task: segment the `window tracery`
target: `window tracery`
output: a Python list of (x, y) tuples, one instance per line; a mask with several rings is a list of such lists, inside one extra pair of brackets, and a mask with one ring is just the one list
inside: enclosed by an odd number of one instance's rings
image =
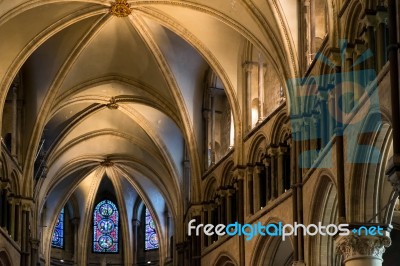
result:
[(118, 210), (116, 206), (112, 201), (108, 200), (103, 200), (96, 205), (93, 216), (93, 251), (97, 253), (118, 253), (118, 230), (119, 214)]

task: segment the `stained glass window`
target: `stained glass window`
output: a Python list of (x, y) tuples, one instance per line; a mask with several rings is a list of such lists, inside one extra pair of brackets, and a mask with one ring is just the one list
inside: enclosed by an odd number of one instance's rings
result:
[(93, 236), (93, 251), (100, 253), (118, 253), (118, 226), (119, 214), (116, 205), (112, 201), (108, 200), (103, 200), (96, 205), (93, 218), (94, 219)]
[(154, 221), (150, 213), (146, 207), (145, 212), (145, 250), (151, 250), (159, 248), (159, 246), (158, 237), (156, 232), (155, 225)]
[(65, 247), (64, 246), (64, 208), (62, 208), (62, 209), (58, 216), (57, 221), (55, 228), (53, 232), (52, 239), (52, 247), (61, 248)]

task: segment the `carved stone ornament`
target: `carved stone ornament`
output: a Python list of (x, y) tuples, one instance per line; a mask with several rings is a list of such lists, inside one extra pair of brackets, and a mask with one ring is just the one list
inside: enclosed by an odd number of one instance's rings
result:
[(379, 236), (367, 236), (347, 235), (349, 236), (344, 236), (337, 239), (337, 245), (336, 249), (337, 253), (343, 255), (344, 262), (345, 261), (355, 257), (366, 256), (371, 256), (382, 260), (382, 256), (385, 251), (385, 249), (391, 245), (391, 241), (389, 235)]
[(126, 17), (131, 14), (132, 10), (130, 6), (127, 2), (127, 0), (115, 0), (117, 1), (111, 4), (110, 13), (115, 16), (120, 17)]
[(101, 166), (106, 167), (111, 167), (115, 164), (112, 162), (108, 159), (107, 159), (100, 163)]
[(399, 155), (395, 155), (389, 159), (386, 173), (388, 180), (392, 185), (395, 191), (399, 194), (400, 194), (400, 157)]
[(114, 97), (110, 97), (112, 98), (110, 99), (108, 105), (107, 103), (107, 108), (112, 109), (110, 110), (114, 110), (118, 109), (119, 105), (117, 103), (115, 98)]

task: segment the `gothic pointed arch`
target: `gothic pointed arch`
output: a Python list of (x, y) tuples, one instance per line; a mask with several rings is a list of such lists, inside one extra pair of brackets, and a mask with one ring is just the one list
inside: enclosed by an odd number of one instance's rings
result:
[(7, 266), (12, 266), (11, 260), (8, 254), (5, 250), (1, 250), (0, 253), (0, 265)]
[[(338, 223), (337, 210), (337, 190), (331, 173), (327, 171), (320, 171), (316, 187), (311, 200), (313, 205), (310, 212), (310, 224), (316, 224), (320, 223), (324, 226)], [(310, 245), (309, 251), (310, 265), (321, 266), (335, 266), (341, 264), (340, 256), (336, 255), (334, 239), (334, 232), (333, 232), (324, 236), (319, 235), (313, 236), (308, 236), (309, 245)]]
[(236, 261), (233, 259), (231, 255), (226, 253), (222, 253), (216, 260), (216, 263), (215, 261), (214, 266), (236, 266), (238, 265)]
[[(293, 245), (292, 241), (295, 240), (291, 237), (287, 238), (283, 241), (280, 236), (257, 236), (255, 247), (251, 255), (251, 265), (258, 266), (273, 266), (278, 265), (287, 266), (292, 265), (293, 261)], [(263, 224), (266, 226), (271, 225), (270, 233), (275, 233), (278, 227), (279, 222), (285, 223), (284, 220), (274, 217), (270, 217), (266, 223)]]

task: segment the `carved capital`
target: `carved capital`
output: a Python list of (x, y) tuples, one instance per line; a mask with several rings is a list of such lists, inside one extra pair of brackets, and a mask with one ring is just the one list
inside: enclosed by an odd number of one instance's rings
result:
[(400, 156), (398, 155), (394, 155), (393, 157), (388, 160), (388, 164), (386, 174), (388, 176), (388, 180), (392, 185), (395, 191), (399, 194), (400, 194)]
[(336, 241), (336, 247), (337, 253), (342, 255), (345, 263), (345, 261), (366, 256), (369, 257), (373, 257), (376, 259), (382, 260), (382, 256), (388, 246), (389, 247), (391, 244), (391, 240), (387, 231), (383, 236), (365, 236), (351, 235), (339, 237)]
[(141, 223), (139, 219), (132, 219), (132, 225), (136, 227), (140, 226), (140, 222)]
[(355, 44), (354, 53), (355, 51), (355, 56), (357, 57), (361, 55), (361, 54), (365, 52), (366, 48), (365, 43), (365, 41), (358, 39), (360, 40), (356, 40)]
[(118, 106), (116, 99), (113, 97), (111, 97), (108, 104), (106, 105), (108, 109), (113, 110), (115, 110), (119, 108), (119, 104)]
[(246, 173), (248, 176), (252, 176), (254, 170), (254, 166), (250, 164), (248, 164), (246, 168)]
[(264, 169), (264, 165), (260, 163), (257, 163), (254, 168), (254, 170), (256, 174), (260, 174)]
[(192, 205), (189, 212), (191, 217), (200, 216), (201, 216), (201, 214), (203, 210), (203, 205)]
[(379, 10), (376, 15), (377, 25), (378, 23), (378, 25), (382, 23), (387, 25), (388, 23), (388, 14), (386, 10)]
[(244, 180), (245, 172), (245, 166), (237, 166), (233, 169), (232, 173), (233, 175), (233, 179), (237, 181), (240, 180)]
[(5, 190), (3, 191), (7, 191), (11, 190), (11, 186), (9, 181), (3, 181), (1, 182), (0, 183), (0, 189)]
[(39, 248), (40, 240), (38, 239), (32, 239), (31, 237), (30, 241), (32, 249), (38, 250)]
[(353, 44), (348, 44), (348, 47), (346, 48), (345, 55), (345, 59), (348, 60), (353, 60), (354, 56), (355, 45)]
[(270, 147), (267, 149), (267, 153), (269, 157), (273, 157), (277, 156), (279, 151), (278, 148)]
[(295, 135), (296, 134), (300, 132), (302, 127), (302, 117), (300, 116), (293, 116), (289, 119), (291, 119), (292, 133), (293, 134)]
[(22, 210), (25, 211), (29, 212), (34, 208), (34, 204), (33, 199), (25, 198), (21, 198), (20, 203), (22, 207)]
[(236, 189), (230, 188), (231, 189), (226, 190), (226, 195), (228, 198), (233, 196), (236, 192)]
[(375, 27), (377, 23), (377, 18), (376, 16), (371, 14), (370, 16), (369, 14), (365, 16), (365, 23), (367, 27)]
[(242, 64), (244, 65), (242, 65), (246, 73), (247, 72), (251, 72), (257, 65), (258, 67), (258, 63), (254, 62), (246, 61), (246, 62)]
[(277, 148), (277, 152), (278, 156), (281, 156), (288, 152), (288, 148), (286, 147), (281, 146)]

